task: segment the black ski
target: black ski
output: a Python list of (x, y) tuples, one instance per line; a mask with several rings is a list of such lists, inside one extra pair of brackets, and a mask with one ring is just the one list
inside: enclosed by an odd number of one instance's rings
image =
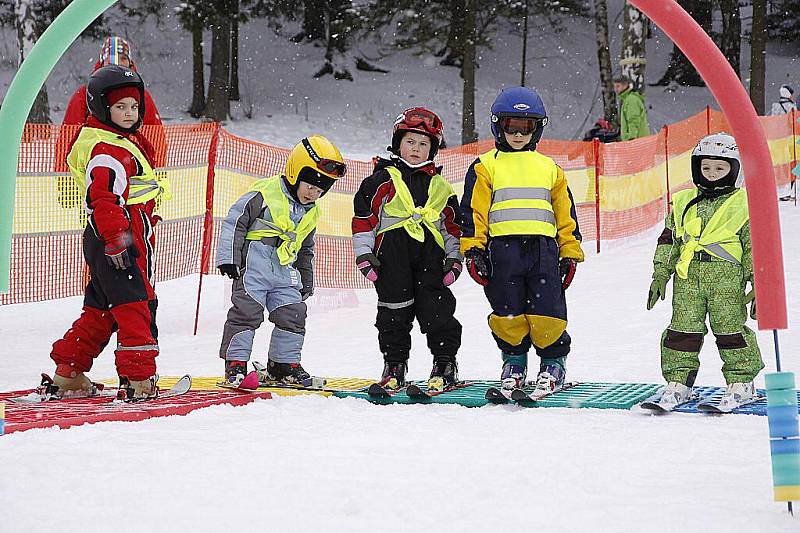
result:
[(485, 399), (493, 403), (506, 403), (511, 400), (511, 394), (516, 390), (523, 390), (521, 389), (503, 389), (499, 387), (489, 387), (486, 391), (485, 395)]
[(510, 396), (512, 400), (517, 402), (524, 401), (536, 402), (579, 385), (579, 382), (569, 382), (562, 384), (562, 386), (554, 390), (546, 392), (540, 392), (535, 390), (529, 393), (522, 389), (518, 388), (512, 390)]
[(472, 384), (469, 382), (462, 381), (446, 387), (440, 390), (423, 388), (416, 384), (410, 384), (406, 389), (406, 393), (410, 398), (417, 399), (429, 399), (436, 396), (456, 390), (466, 388)]
[(724, 408), (719, 405), (719, 400), (715, 400), (707, 399), (697, 405), (697, 411), (713, 414), (727, 414), (733, 412), (741, 407), (755, 403), (766, 398), (763, 396), (756, 396), (751, 399), (742, 403), (739, 403), (736, 407), (730, 408)]

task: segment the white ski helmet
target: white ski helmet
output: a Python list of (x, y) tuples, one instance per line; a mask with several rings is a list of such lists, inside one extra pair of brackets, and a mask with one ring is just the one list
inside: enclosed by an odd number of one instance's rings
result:
[[(742, 187), (744, 179), (740, 158), (739, 150), (734, 137), (724, 132), (704, 136), (698, 143), (692, 152), (691, 159), (692, 179), (698, 187), (710, 191), (716, 189), (721, 192), (725, 189), (729, 189)], [(701, 159), (716, 159), (728, 162), (732, 166), (729, 174), (723, 178), (714, 182), (709, 182), (702, 174), (700, 167)]]

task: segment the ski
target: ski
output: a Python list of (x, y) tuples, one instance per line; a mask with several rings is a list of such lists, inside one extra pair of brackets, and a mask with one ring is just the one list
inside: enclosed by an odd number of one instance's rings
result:
[(419, 385), (413, 383), (407, 386), (406, 391), (407, 396), (414, 399), (427, 399), (456, 390), (465, 388), (471, 385), (471, 382), (462, 381), (441, 389), (433, 389), (420, 387)]
[(751, 399), (733, 406), (721, 406), (719, 400), (705, 399), (697, 405), (697, 411), (713, 414), (725, 414), (730, 413), (741, 407), (761, 401), (766, 397), (757, 395)]
[(539, 391), (535, 390), (529, 393), (522, 389), (518, 388), (512, 390), (510, 396), (511, 400), (518, 402), (523, 401), (530, 401), (535, 402), (572, 388), (580, 384), (579, 382), (569, 382), (551, 391)]
[(251, 371), (245, 376), (234, 381), (225, 381), (217, 382), (217, 386), (229, 389), (242, 391), (243, 392), (252, 392), (258, 389), (259, 385), (258, 375), (256, 371)]
[(386, 386), (395, 378), (384, 378), (382, 380), (372, 384), (367, 389), (367, 394), (372, 397), (381, 398), (388, 398), (398, 393), (407, 389), (408, 385), (404, 385), (396, 388), (388, 387)]
[(182, 377), (169, 389), (163, 392), (159, 390), (157, 396), (146, 398), (128, 398), (124, 389), (117, 389), (117, 398), (111, 403), (114, 405), (119, 405), (134, 404), (170, 398), (182, 395), (188, 392), (191, 388), (192, 381), (191, 376), (187, 374)]
[(47, 373), (41, 373), (41, 384), (32, 392), (27, 395), (7, 399), (12, 403), (23, 404), (38, 404), (46, 402), (103, 397), (107, 397), (111, 398), (116, 397), (116, 390), (105, 390), (105, 385), (101, 383), (92, 382), (92, 389), (88, 391), (67, 391), (63, 394), (59, 395), (54, 389), (53, 380)]
[(485, 395), (485, 399), (493, 403), (505, 403), (511, 400), (512, 393), (516, 390), (523, 390), (518, 388), (510, 389), (505, 389), (498, 387), (489, 387), (486, 391)]
[(327, 381), (324, 377), (311, 376), (301, 382), (291, 383), (270, 379), (266, 366), (257, 361), (253, 361), (253, 366), (257, 374), (258, 384), (259, 387), (287, 388), (291, 389), (310, 390), (331, 392), (335, 392), (334, 390), (325, 388)]
[(670, 406), (665, 405), (661, 403), (663, 392), (659, 392), (649, 397), (639, 404), (640, 408), (652, 411), (658, 414), (667, 413), (673, 411), (677, 408), (698, 400), (699, 396), (693, 393), (686, 401)]

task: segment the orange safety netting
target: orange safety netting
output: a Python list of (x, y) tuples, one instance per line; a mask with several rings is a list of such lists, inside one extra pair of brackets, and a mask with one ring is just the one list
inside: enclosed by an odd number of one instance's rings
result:
[[(234, 201), (247, 191), (254, 179), (282, 173), (289, 150), (266, 145), (232, 135), (214, 123), (143, 127), (143, 133), (154, 142), (159, 161), (164, 163), (157, 171), (167, 173), (172, 185), (173, 199), (162, 204), (157, 212), (164, 220), (156, 227), (157, 241), (156, 280), (163, 281), (199, 272), (213, 273), (219, 224)], [(594, 241), (598, 251), (601, 241), (632, 236), (663, 221), (670, 193), (690, 185), (690, 153), (700, 136), (729, 129), (723, 115), (715, 110), (709, 110), (664, 128), (656, 135), (621, 143), (582, 142), (541, 140), (538, 150), (554, 159), (564, 169), (575, 201), (583, 240)], [(80, 195), (62, 160), (76, 128), (29, 124), (24, 132), (19, 159), (12, 244), (10, 292), (0, 296), (0, 305), (75, 296), (83, 292), (88, 274), (82, 257), (81, 236), (86, 221)], [(354, 266), (349, 229), (353, 212), (352, 198), (363, 178), (370, 174), (373, 162), (349, 160), (348, 172), (320, 202), (324, 212), (319, 223), (315, 264), (317, 287), (366, 288), (370, 286)], [(770, 146), (778, 185), (785, 185), (792, 179), (791, 170), (796, 163), (794, 115), (760, 118)], [(440, 151), (437, 161), (460, 197), (466, 170), (478, 155), (494, 147), (492, 140)]]

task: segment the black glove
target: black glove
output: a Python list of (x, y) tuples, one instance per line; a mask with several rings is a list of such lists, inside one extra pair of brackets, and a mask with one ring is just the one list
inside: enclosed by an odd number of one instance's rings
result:
[(559, 271), (562, 281), (562, 289), (565, 290), (571, 285), (576, 271), (577, 261), (572, 258), (561, 258), (559, 261)]
[(239, 267), (234, 264), (222, 264), (217, 267), (221, 274), (228, 276), (230, 279), (235, 280), (239, 278), (240, 274)]
[(363, 275), (369, 280), (374, 283), (378, 278), (377, 268), (379, 268), (381, 264), (379, 259), (372, 253), (368, 253), (357, 256), (356, 260), (357, 266)]
[(301, 301), (304, 301), (313, 295), (313, 288), (310, 288), (306, 289), (305, 287), (300, 291), (301, 297)]
[(491, 264), (485, 251), (475, 247), (474, 247), (467, 251), (465, 255), (467, 268), (470, 275), (474, 281), (483, 286), (488, 285), (491, 275)]
[(459, 259), (453, 258), (447, 258), (444, 263), (443, 268), (444, 273), (443, 282), (444, 286), (449, 286), (457, 280), (461, 273), (462, 269), (462, 265)]

